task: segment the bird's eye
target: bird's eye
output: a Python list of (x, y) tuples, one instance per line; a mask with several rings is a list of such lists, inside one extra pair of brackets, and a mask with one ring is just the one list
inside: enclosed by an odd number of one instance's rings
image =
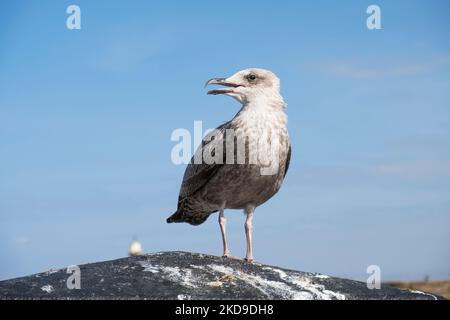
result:
[(247, 79), (250, 81), (254, 81), (256, 79), (256, 75), (252, 74), (251, 74), (247, 76)]

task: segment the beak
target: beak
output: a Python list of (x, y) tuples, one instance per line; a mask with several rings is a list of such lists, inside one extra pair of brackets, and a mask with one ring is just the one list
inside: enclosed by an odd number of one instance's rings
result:
[[(209, 85), (219, 85), (231, 88), (236, 88), (242, 86), (242, 85), (230, 82), (225, 78), (215, 78), (208, 80), (205, 85), (205, 87)], [(234, 93), (232, 89), (215, 89), (207, 92), (207, 94), (215, 95), (220, 94)]]

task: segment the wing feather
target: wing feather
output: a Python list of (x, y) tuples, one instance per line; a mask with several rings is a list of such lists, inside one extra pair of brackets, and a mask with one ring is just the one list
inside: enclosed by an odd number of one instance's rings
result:
[(290, 163), (291, 155), (291, 147), (289, 144), (289, 147), (286, 160), (285, 167), (284, 177), (285, 177), (288, 171)]
[[(192, 158), (185, 171), (179, 195), (179, 201), (192, 195), (200, 189), (213, 177), (226, 161), (226, 153), (224, 145), (224, 137), (226, 129), (230, 128), (230, 121), (220, 126), (212, 132), (210, 133), (202, 140), (202, 144), (197, 149), (195, 154)], [(223, 152), (223, 157), (221, 163), (216, 163), (208, 164), (203, 161), (203, 154), (213, 154), (216, 150)], [(194, 159), (199, 159), (202, 161), (196, 161), (202, 163), (195, 163)]]

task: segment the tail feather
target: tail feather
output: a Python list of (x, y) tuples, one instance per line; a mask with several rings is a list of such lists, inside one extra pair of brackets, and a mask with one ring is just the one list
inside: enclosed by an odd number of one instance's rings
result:
[(181, 209), (179, 209), (168, 218), (166, 219), (167, 223), (180, 223), (184, 222), (188, 223), (192, 225), (199, 225), (206, 221), (211, 213), (213, 213), (214, 212), (206, 213), (194, 213), (186, 212)]
[(182, 210), (177, 210), (176, 212), (171, 215), (171, 216), (166, 219), (167, 223), (171, 223), (184, 222), (184, 218), (183, 220), (184, 214)]

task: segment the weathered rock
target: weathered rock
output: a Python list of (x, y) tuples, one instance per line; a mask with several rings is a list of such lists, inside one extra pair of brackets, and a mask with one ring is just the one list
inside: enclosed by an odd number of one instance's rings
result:
[(442, 298), (428, 293), (407, 291), (385, 286), (380, 289), (368, 290), (366, 283), (325, 276), (325, 275), (288, 270), (277, 267), (218, 257), (202, 254), (182, 252), (164, 252), (83, 265), (79, 266), (81, 273), (81, 289), (67, 289), (67, 280), (71, 274), (65, 269), (54, 270), (30, 276), (0, 282), (0, 298), (5, 299), (417, 299), (417, 300)]

